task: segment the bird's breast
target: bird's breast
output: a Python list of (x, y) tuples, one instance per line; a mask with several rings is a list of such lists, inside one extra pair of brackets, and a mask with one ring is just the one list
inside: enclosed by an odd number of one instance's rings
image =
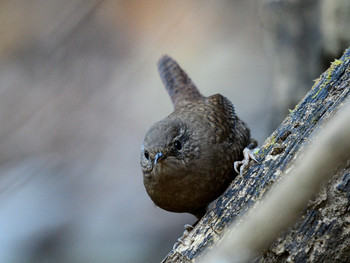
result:
[(228, 185), (231, 180), (231, 176), (229, 174), (218, 176), (205, 169), (202, 170), (196, 166), (192, 166), (184, 167), (180, 165), (176, 167), (172, 166), (167, 166), (166, 164), (159, 163), (160, 165), (153, 170), (151, 176), (144, 177), (144, 183), (148, 194), (156, 205), (166, 210), (174, 212), (187, 212), (191, 213), (199, 209), (204, 207), (219, 196)]

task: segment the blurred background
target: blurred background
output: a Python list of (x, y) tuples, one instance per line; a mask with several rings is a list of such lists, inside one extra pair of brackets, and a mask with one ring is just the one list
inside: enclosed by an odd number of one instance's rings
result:
[(247, 122), (253, 135), (261, 144), (312, 86), (313, 82), (350, 43), (350, 0), (323, 1), (235, 0), (218, 1), (64, 0), (1, 0), (0, 8), (0, 262), (159, 262), (171, 249), (174, 243), (183, 233), (183, 225), (196, 220), (192, 215), (167, 212), (156, 207), (145, 193), (139, 161), (140, 149), (145, 132), (155, 122), (172, 112), (172, 105), (158, 75), (156, 64), (161, 55), (169, 54), (185, 69), (204, 95), (223, 94), (233, 102), (240, 117)]

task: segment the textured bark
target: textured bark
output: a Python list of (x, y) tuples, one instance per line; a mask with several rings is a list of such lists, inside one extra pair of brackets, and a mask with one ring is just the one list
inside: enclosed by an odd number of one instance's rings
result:
[[(226, 191), (216, 202), (184, 241), (185, 244), (177, 244), (164, 260), (163, 262), (193, 262), (205, 251), (217, 243), (229, 224), (237, 220), (254, 204), (259, 201), (275, 182), (279, 180), (288, 170), (292, 169), (296, 159), (302, 158), (304, 145), (313, 139), (314, 131), (322, 127), (324, 121), (331, 117), (342, 105), (345, 99), (349, 97), (350, 91), (350, 49), (348, 49), (339, 60), (335, 60), (330, 67), (315, 83), (311, 90), (289, 115), (285, 120), (266, 141), (257, 155), (260, 163), (252, 163), (243, 176), (237, 177)], [(327, 262), (350, 262), (350, 161), (333, 174), (334, 175), (315, 198), (311, 200), (299, 220), (277, 239), (268, 250), (262, 252), (255, 262)]]

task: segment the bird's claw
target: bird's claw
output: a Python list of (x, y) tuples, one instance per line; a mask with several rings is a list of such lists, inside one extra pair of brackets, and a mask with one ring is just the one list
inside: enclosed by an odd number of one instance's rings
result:
[(195, 227), (189, 224), (186, 224), (184, 226), (185, 230), (184, 234), (187, 230), (187, 234)]
[(190, 232), (194, 228), (193, 226), (189, 224), (185, 224), (184, 226), (185, 230), (183, 233), (183, 235), (179, 238), (178, 238), (176, 243), (174, 244), (173, 248), (174, 250), (176, 246), (180, 243), (183, 245), (186, 245), (184, 241), (185, 238), (188, 237), (188, 236)]
[(243, 157), (244, 157), (242, 161), (235, 161), (234, 164), (234, 169), (238, 174), (242, 174), (243, 171), (247, 166), (250, 160), (255, 160), (253, 161), (258, 162), (253, 152), (255, 151), (248, 148), (245, 148), (243, 151)]

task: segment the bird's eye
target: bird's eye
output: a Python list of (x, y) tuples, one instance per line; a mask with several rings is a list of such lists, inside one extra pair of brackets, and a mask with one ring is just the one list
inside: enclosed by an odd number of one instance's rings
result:
[(174, 145), (174, 146), (177, 150), (181, 150), (182, 149), (182, 145), (180, 141), (179, 140), (175, 140)]
[(148, 161), (149, 159), (150, 155), (149, 157), (149, 153), (146, 149), (144, 152), (145, 159), (146, 158)]

